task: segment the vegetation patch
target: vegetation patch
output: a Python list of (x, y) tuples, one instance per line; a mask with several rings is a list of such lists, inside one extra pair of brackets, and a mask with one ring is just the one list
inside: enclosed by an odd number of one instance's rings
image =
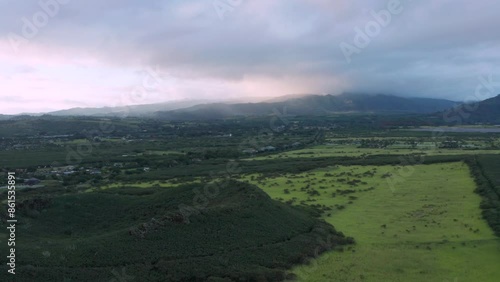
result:
[(493, 156), (479, 156), (468, 160), (470, 166), (477, 185), (476, 191), (483, 197), (483, 201), (481, 203), (482, 213), (484, 218), (495, 232), (497, 236), (500, 236), (500, 162), (500, 158)]
[[(19, 258), (16, 281), (108, 281), (116, 277), (113, 273), (124, 271), (138, 281), (243, 281), (279, 281), (287, 278), (287, 270), (297, 264), (303, 263), (324, 252), (352, 244), (353, 240), (336, 231), (330, 224), (311, 216), (309, 212), (273, 200), (256, 186), (234, 181), (227, 181), (215, 184), (210, 197), (200, 198), (198, 193), (206, 187), (200, 184), (169, 188), (111, 188), (102, 191), (54, 196), (48, 206), (36, 199), (30, 202), (24, 201), (22, 205), (41, 207), (41, 211), (36, 220), (20, 214), (17, 247)], [(1, 281), (7, 281), (5, 265), (1, 268), (0, 277)], [(6, 244), (1, 244), (0, 251), (6, 253)]]
[[(298, 174), (248, 175), (243, 178), (252, 183), (262, 183), (262, 188), (271, 196), (289, 204), (301, 206), (320, 207), (322, 217), (328, 222), (334, 222), (336, 227), (356, 239), (356, 245), (345, 248), (343, 252), (328, 252), (304, 266), (297, 266), (293, 271), (300, 281), (455, 281), (496, 281), (500, 275), (500, 241), (482, 218), (480, 206), (481, 198), (474, 193), (475, 185), (467, 165), (461, 162), (412, 166), (413, 170), (397, 166), (334, 166)], [(388, 181), (402, 169), (413, 172), (405, 174), (404, 181), (395, 183), (391, 189)], [(350, 184), (354, 179), (362, 181), (356, 186)], [(313, 189), (319, 191), (318, 195), (307, 194)], [(353, 193), (339, 193), (338, 191), (356, 191)], [(284, 189), (288, 189), (289, 193), (283, 193)]]

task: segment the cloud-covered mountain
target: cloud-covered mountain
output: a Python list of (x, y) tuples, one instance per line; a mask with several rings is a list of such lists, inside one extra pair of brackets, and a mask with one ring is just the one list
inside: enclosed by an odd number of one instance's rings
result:
[(294, 98), (276, 102), (251, 103), (229, 104), (219, 103), (199, 105), (184, 109), (159, 112), (155, 114), (156, 117), (166, 119), (214, 119), (238, 116), (258, 116), (274, 114), (291, 115), (325, 115), (339, 113), (430, 113), (444, 110), (453, 107), (459, 103), (449, 100), (426, 98), (407, 98), (389, 95), (377, 94), (379, 95), (355, 94), (351, 93), (336, 96), (332, 95), (312, 95), (298, 98)]
[(73, 108), (65, 110), (57, 111), (48, 113), (49, 115), (60, 116), (115, 116), (119, 117), (134, 116), (148, 116), (155, 112), (162, 111), (167, 111), (189, 107), (202, 103), (206, 103), (208, 101), (200, 100), (191, 100), (187, 101), (170, 102), (151, 104), (116, 107), (88, 108)]
[[(343, 92), (401, 94), (407, 97), (433, 97), (447, 99), (467, 100), (478, 83), (478, 76), (498, 75), (500, 63), (500, 38), (498, 34), (500, 2), (494, 0), (472, 1), (463, 0), (427, 1), (354, 0), (348, 1), (310, 0), (247, 0), (243, 1), (211, 0), (158, 1), (114, 0), (52, 1), (0, 1), (0, 77), (2, 114), (16, 114), (30, 112), (44, 112), (74, 107), (100, 107), (108, 105), (146, 104), (179, 99), (213, 99), (217, 97), (234, 98), (259, 94), (263, 97), (279, 96), (289, 93), (326, 93), (339, 94)], [(213, 4), (222, 2), (231, 4), (222, 17)], [(49, 10), (46, 3), (60, 3)], [(349, 46), (350, 53), (345, 52), (345, 46)], [(398, 8), (389, 9), (395, 2)], [(140, 93), (140, 101), (133, 100)]]
[(500, 95), (480, 102), (475, 103), (463, 104), (438, 114), (440, 116), (442, 116), (445, 121), (454, 125), (468, 124), (475, 123), (486, 123), (500, 125)]

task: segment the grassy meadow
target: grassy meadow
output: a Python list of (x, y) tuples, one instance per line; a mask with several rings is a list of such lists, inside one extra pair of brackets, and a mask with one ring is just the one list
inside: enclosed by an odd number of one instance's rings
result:
[(323, 218), (347, 235), (356, 238), (356, 245), (341, 252), (329, 252), (308, 264), (293, 269), (300, 281), (497, 281), (500, 274), (500, 241), (481, 217), (480, 196), (474, 193), (475, 186), (468, 167), (462, 163), (448, 163), (416, 166), (411, 169), (394, 166), (335, 166), (306, 173), (270, 176), (250, 175), (243, 179), (257, 184), (272, 197), (289, 203), (311, 205), (323, 210)]

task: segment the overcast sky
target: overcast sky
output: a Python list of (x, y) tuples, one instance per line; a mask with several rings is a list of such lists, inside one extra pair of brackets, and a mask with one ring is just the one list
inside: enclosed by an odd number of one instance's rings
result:
[(186, 99), (210, 99), (278, 96), (303, 93), (338, 94), (345, 91), (443, 98), (457, 100), (472, 100), (483, 75), (490, 78), (497, 89), (490, 85), (480, 98), (487, 98), (500, 93), (500, 34), (500, 1), (432, 0), (349, 0), (148, 0), (1, 0), (0, 5), (0, 113), (42, 112), (73, 107), (118, 106)]

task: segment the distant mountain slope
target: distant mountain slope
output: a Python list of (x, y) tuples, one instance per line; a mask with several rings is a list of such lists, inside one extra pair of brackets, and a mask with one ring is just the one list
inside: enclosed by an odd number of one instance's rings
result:
[(167, 111), (189, 107), (202, 103), (206, 103), (208, 100), (188, 100), (184, 101), (178, 101), (162, 103), (138, 105), (115, 107), (89, 108), (75, 108), (64, 110), (56, 111), (48, 113), (49, 115), (62, 116), (132, 116), (146, 116), (158, 111)]
[(439, 112), (433, 115), (439, 119), (443, 119), (445, 123), (456, 125), (457, 123), (464, 124), (484, 123), (500, 125), (500, 95), (497, 96), (480, 102), (465, 104), (461, 104), (446, 110)]
[(14, 116), (0, 114), (0, 120), (7, 120), (13, 117)]
[(485, 100), (479, 103), (477, 110), (471, 112), (471, 115), (469, 119), (472, 122), (489, 123), (496, 124), (500, 124), (500, 94), (498, 96)]
[(75, 108), (47, 113), (48, 115), (59, 116), (94, 116), (113, 117), (140, 116), (168, 119), (188, 120), (207, 119), (217, 119), (238, 116), (263, 116), (278, 112), (290, 115), (325, 115), (337, 113), (418, 113), (423, 114), (443, 111), (459, 104), (449, 100), (426, 98), (407, 98), (381, 94), (375, 95), (346, 93), (341, 95), (289, 95), (258, 103), (234, 103), (234, 101), (217, 102), (202, 100), (191, 100), (152, 104), (117, 107), (89, 108)]
[[(226, 104), (220, 103), (199, 105), (189, 108), (170, 111), (165, 111), (156, 113), (156, 117), (167, 119), (214, 119), (235, 116), (253, 116), (268, 115), (279, 110), (282, 114), (297, 115), (321, 115), (337, 113), (359, 112), (360, 113), (430, 113), (445, 110), (457, 104), (458, 103), (448, 100), (425, 98), (406, 98), (388, 95), (346, 94), (336, 96), (332, 95), (311, 95), (303, 97), (290, 99), (282, 101), (262, 103)], [(285, 108), (287, 112), (283, 112)]]
[(318, 94), (290, 94), (292, 95), (288, 95), (276, 97), (269, 99), (261, 101), (257, 101), (260, 102), (271, 103), (278, 102), (282, 102), (287, 100), (303, 98), (309, 96), (313, 96)]

